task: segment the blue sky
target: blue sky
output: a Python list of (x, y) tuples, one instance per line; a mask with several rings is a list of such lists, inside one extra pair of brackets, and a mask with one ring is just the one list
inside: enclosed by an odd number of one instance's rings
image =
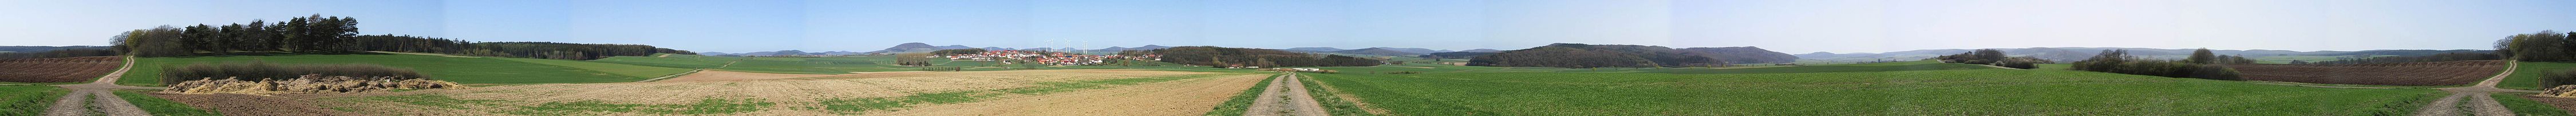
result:
[(1084, 48), (1154, 44), (1271, 48), (1310, 47), (1410, 47), (1459, 50), (1480, 48), (1517, 49), (1553, 43), (1625, 44), (1689, 47), (1755, 46), (1791, 54), (1821, 51), (1843, 53), (1935, 49), (2050, 47), (2113, 47), (2317, 50), (2426, 49), (2486, 49), (2492, 41), (2512, 34), (2551, 30), (2576, 30), (2576, 1), (2554, 0), (2139, 0), (1581, 0), (1313, 0), (1289, 1), (1249, 0), (859, 0), (780, 1), (774, 0), (705, 1), (693, 0), (395, 0), (373, 1), (309, 0), (82, 0), (74, 1), (0, 1), (0, 30), (0, 45), (105, 45), (108, 37), (123, 31), (163, 25), (226, 24), (318, 14), (358, 18), (363, 33), (431, 36), (480, 41), (538, 41), (584, 43), (642, 44), (696, 51), (737, 52), (785, 50), (828, 51), (872, 51), (904, 42), (1020, 48), (1070, 46)]

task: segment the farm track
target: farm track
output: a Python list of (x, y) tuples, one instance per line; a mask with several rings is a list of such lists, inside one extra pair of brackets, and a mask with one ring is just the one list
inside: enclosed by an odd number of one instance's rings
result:
[(101, 113), (112, 116), (146, 116), (150, 114), (126, 101), (120, 97), (112, 94), (112, 89), (163, 89), (155, 87), (140, 87), (117, 85), (113, 84), (123, 74), (132, 68), (135, 58), (129, 56), (124, 58), (123, 66), (118, 69), (92, 81), (91, 83), (66, 85), (55, 85), (73, 91), (73, 92), (57, 99), (56, 103), (48, 107), (45, 116), (76, 116), (95, 115), (93, 113)]
[(1299, 76), (1294, 73), (1286, 73), (1278, 78), (1274, 78), (1271, 82), (1246, 110), (1244, 115), (1251, 116), (1323, 116), (1328, 115), (1318, 102), (1310, 96), (1308, 91), (1299, 81)]
[[(2500, 82), (2518, 68), (2518, 63), (2510, 61), (2505, 61), (2507, 63), (2502, 72), (2479, 82), (2475, 86), (2444, 88), (2437, 89), (2452, 93), (2452, 94), (2429, 104), (2417, 111), (2413, 116), (2455, 116), (2467, 114), (2471, 114), (2483, 116), (2500, 115), (2515, 115), (2515, 113), (2490, 97), (2487, 96), (2493, 92), (2537, 92), (2539, 91), (2519, 90), (2515, 90), (2495, 88), (2496, 84)], [(2463, 104), (2467, 109), (2461, 109)]]

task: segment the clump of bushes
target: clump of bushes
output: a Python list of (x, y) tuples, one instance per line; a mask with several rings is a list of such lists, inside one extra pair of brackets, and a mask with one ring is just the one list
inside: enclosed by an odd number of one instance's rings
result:
[(1388, 72), (1385, 74), (1418, 74), (1421, 72), (1407, 71), (1401, 71), (1397, 72)]
[(357, 78), (365, 80), (392, 80), (415, 79), (428, 79), (429, 77), (409, 69), (398, 68), (372, 64), (278, 64), (259, 61), (248, 61), (246, 62), (201, 63), (179, 66), (164, 67), (162, 75), (163, 84), (176, 84), (182, 81), (195, 80), (222, 79), (255, 80), (280, 80), (293, 79), (309, 75), (332, 76), (344, 76)]
[(1934, 59), (1949, 63), (1977, 64), (1980, 65), (1990, 65), (2010, 68), (2025, 69), (2030, 69), (2037, 68), (2035, 64), (2053, 64), (2053, 61), (2031, 57), (2009, 57), (1999, 50), (1991, 49), (1980, 49), (1973, 51), (1960, 54), (1935, 57)]
[(2569, 69), (2571, 70), (2550, 71), (2544, 72), (2541, 78), (2540, 85), (2544, 88), (2549, 88), (2556, 87), (2562, 85), (2576, 85), (2576, 69)]
[(365, 78), (342, 76), (303, 75), (293, 79), (273, 80), (268, 79), (252, 80), (242, 80), (230, 78), (224, 79), (204, 79), (184, 81), (173, 85), (162, 92), (171, 93), (202, 94), (219, 93), (250, 94), (295, 93), (340, 93), (384, 91), (398, 89), (426, 89), (463, 87), (454, 82), (419, 79), (409, 79)]
[(2115, 73), (2185, 78), (2196, 78), (2218, 80), (2243, 80), (2234, 69), (2211, 64), (2205, 64), (2177, 61), (2145, 59), (2125, 55), (2125, 50), (2108, 50), (2090, 59), (2072, 63), (2070, 70), (2076, 70)]

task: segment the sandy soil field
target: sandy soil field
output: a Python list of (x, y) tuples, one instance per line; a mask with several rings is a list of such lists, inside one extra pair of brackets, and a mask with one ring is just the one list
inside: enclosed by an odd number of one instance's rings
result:
[[(900, 97), (921, 93), (953, 91), (988, 90), (1040, 86), (1040, 82), (1054, 82), (1210, 74), (1221, 73), (1138, 70), (1018, 70), (1011, 71), (933, 72), (845, 74), (807, 77), (733, 77), (738, 78), (766, 78), (755, 80), (665, 81), (657, 82), (513, 85), (382, 93), (311, 95), (280, 95), (297, 98), (347, 102), (320, 103), (325, 107), (350, 108), (361, 114), (404, 115), (496, 115), (528, 106), (567, 102), (596, 102), (614, 104), (691, 104), (707, 99), (751, 99), (774, 104), (753, 112), (725, 115), (840, 115), (817, 110), (818, 100), (832, 98), (863, 98)], [(1180, 109), (1198, 109), (1194, 111), (1164, 111), (1139, 114), (1196, 114), (1179, 112), (1201, 112), (1220, 103), (1234, 92), (1247, 87), (1259, 79), (1198, 78), (1052, 94), (1007, 96), (984, 101), (997, 103), (960, 103), (971, 104), (1130, 106), (1147, 106), (1123, 102), (1047, 100), (1067, 98), (1095, 98), (1128, 101), (1179, 100), (1172, 104), (1152, 103)], [(400, 101), (345, 100), (385, 96), (411, 96), (432, 95), (449, 97), (458, 101), (502, 101), (498, 102), (466, 102), (485, 105), (424, 106)], [(663, 115), (649, 114), (611, 113), (577, 115)], [(1175, 96), (1125, 96), (1121, 95), (1179, 95)], [(702, 73), (729, 73), (710, 70)], [(1207, 89), (1203, 90), (1171, 90), (1167, 89)], [(1019, 108), (999, 108), (995, 110), (1023, 109)]]
[(705, 70), (681, 76), (669, 79), (657, 81), (658, 82), (674, 82), (697, 81), (715, 81), (738, 80), (752, 80), (775, 79), (806, 77), (835, 76), (833, 75), (811, 74), (791, 74), (769, 73), (762, 73), (742, 72), (718, 70)]
[(919, 107), (914, 110), (906, 110), (883, 113), (874, 113), (870, 115), (925, 115), (932, 116), (1003, 115), (1032, 116), (1064, 116), (1087, 115), (1124, 116), (1163, 116), (1196, 115), (1204, 114), (1240, 92), (1242, 88), (1248, 88), (1259, 82), (1263, 75), (1241, 75), (1227, 77), (1180, 80), (1115, 88), (1021, 97), (981, 102), (938, 105)]

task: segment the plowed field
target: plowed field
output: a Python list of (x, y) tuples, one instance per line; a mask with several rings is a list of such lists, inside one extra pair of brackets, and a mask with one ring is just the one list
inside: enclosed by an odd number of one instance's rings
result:
[(40, 83), (63, 82), (81, 82), (96, 78), (116, 70), (122, 61), (122, 57), (112, 56), (98, 56), (92, 57), (51, 58), (31, 59), (0, 59), (0, 82), (35, 82)]
[(2238, 71), (2248, 80), (2333, 84), (2421, 86), (2438, 85), (2454, 85), (2471, 84), (2496, 74), (2505, 68), (2507, 61), (2497, 60), (2479, 60), (2475, 61), (2456, 61), (2372, 64), (2331, 65), (2252, 64), (2248, 65), (2225, 65)]

